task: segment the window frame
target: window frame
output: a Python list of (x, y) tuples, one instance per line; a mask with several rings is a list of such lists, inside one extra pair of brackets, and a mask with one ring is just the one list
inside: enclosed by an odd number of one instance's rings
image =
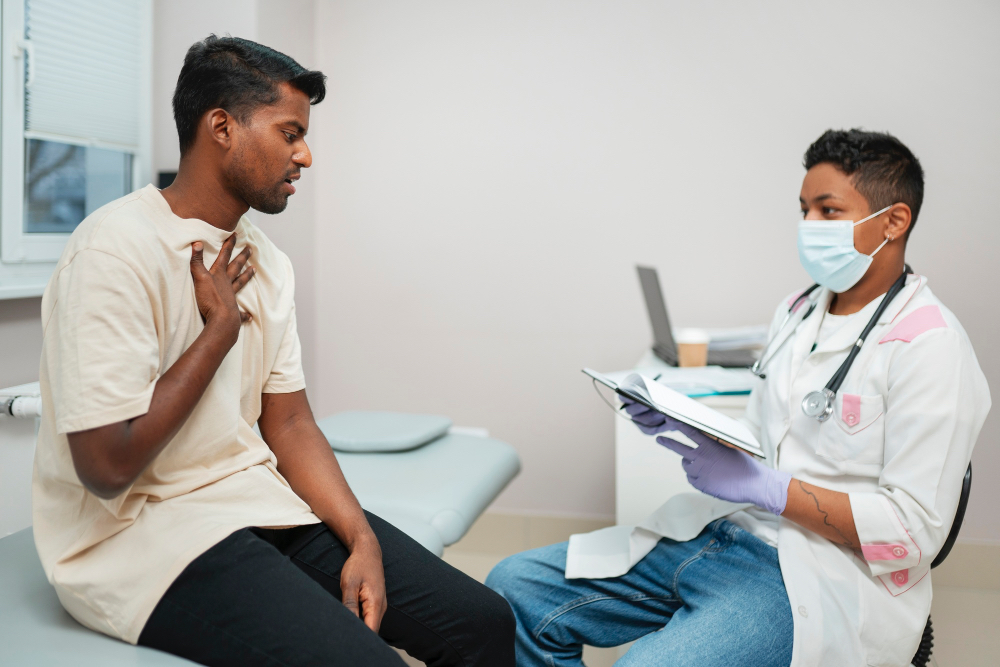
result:
[(136, 0), (140, 5), (142, 37), (139, 90), (139, 146), (135, 148), (25, 130), (25, 96), (24, 53), (31, 55), (31, 45), (23, 39), (25, 31), (25, 0), (0, 0), (0, 173), (0, 299), (41, 296), (71, 233), (24, 232), (25, 198), (25, 142), (30, 138), (127, 152), (132, 154), (132, 191), (151, 181), (152, 115), (152, 0)]

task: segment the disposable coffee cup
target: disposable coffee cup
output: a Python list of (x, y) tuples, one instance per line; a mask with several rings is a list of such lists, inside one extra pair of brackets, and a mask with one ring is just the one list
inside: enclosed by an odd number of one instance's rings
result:
[(705, 366), (707, 362), (709, 337), (707, 332), (702, 329), (679, 329), (674, 335), (678, 351), (679, 367), (694, 367)]

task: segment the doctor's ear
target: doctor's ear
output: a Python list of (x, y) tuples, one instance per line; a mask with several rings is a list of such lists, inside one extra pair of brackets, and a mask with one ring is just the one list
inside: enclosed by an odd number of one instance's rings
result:
[(897, 203), (891, 207), (888, 212), (888, 220), (885, 227), (885, 237), (893, 239), (898, 239), (904, 237), (911, 224), (912, 218), (912, 212), (909, 206), (904, 203)]

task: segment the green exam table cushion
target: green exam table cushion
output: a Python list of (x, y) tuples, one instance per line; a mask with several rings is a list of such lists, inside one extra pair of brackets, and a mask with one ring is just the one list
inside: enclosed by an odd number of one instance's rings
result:
[(335, 451), (342, 452), (396, 452), (414, 449), (444, 435), (453, 423), (445, 416), (367, 411), (347, 411), (321, 419), (317, 423)]

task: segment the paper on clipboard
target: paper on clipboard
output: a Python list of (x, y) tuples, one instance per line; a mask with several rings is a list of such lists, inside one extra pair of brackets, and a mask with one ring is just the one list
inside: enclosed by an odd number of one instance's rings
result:
[(689, 425), (709, 436), (722, 441), (758, 458), (765, 458), (759, 443), (746, 425), (655, 381), (651, 378), (638, 373), (632, 373), (618, 383), (607, 377), (590, 369), (584, 368), (584, 373), (620, 394), (637, 401), (665, 415)]

